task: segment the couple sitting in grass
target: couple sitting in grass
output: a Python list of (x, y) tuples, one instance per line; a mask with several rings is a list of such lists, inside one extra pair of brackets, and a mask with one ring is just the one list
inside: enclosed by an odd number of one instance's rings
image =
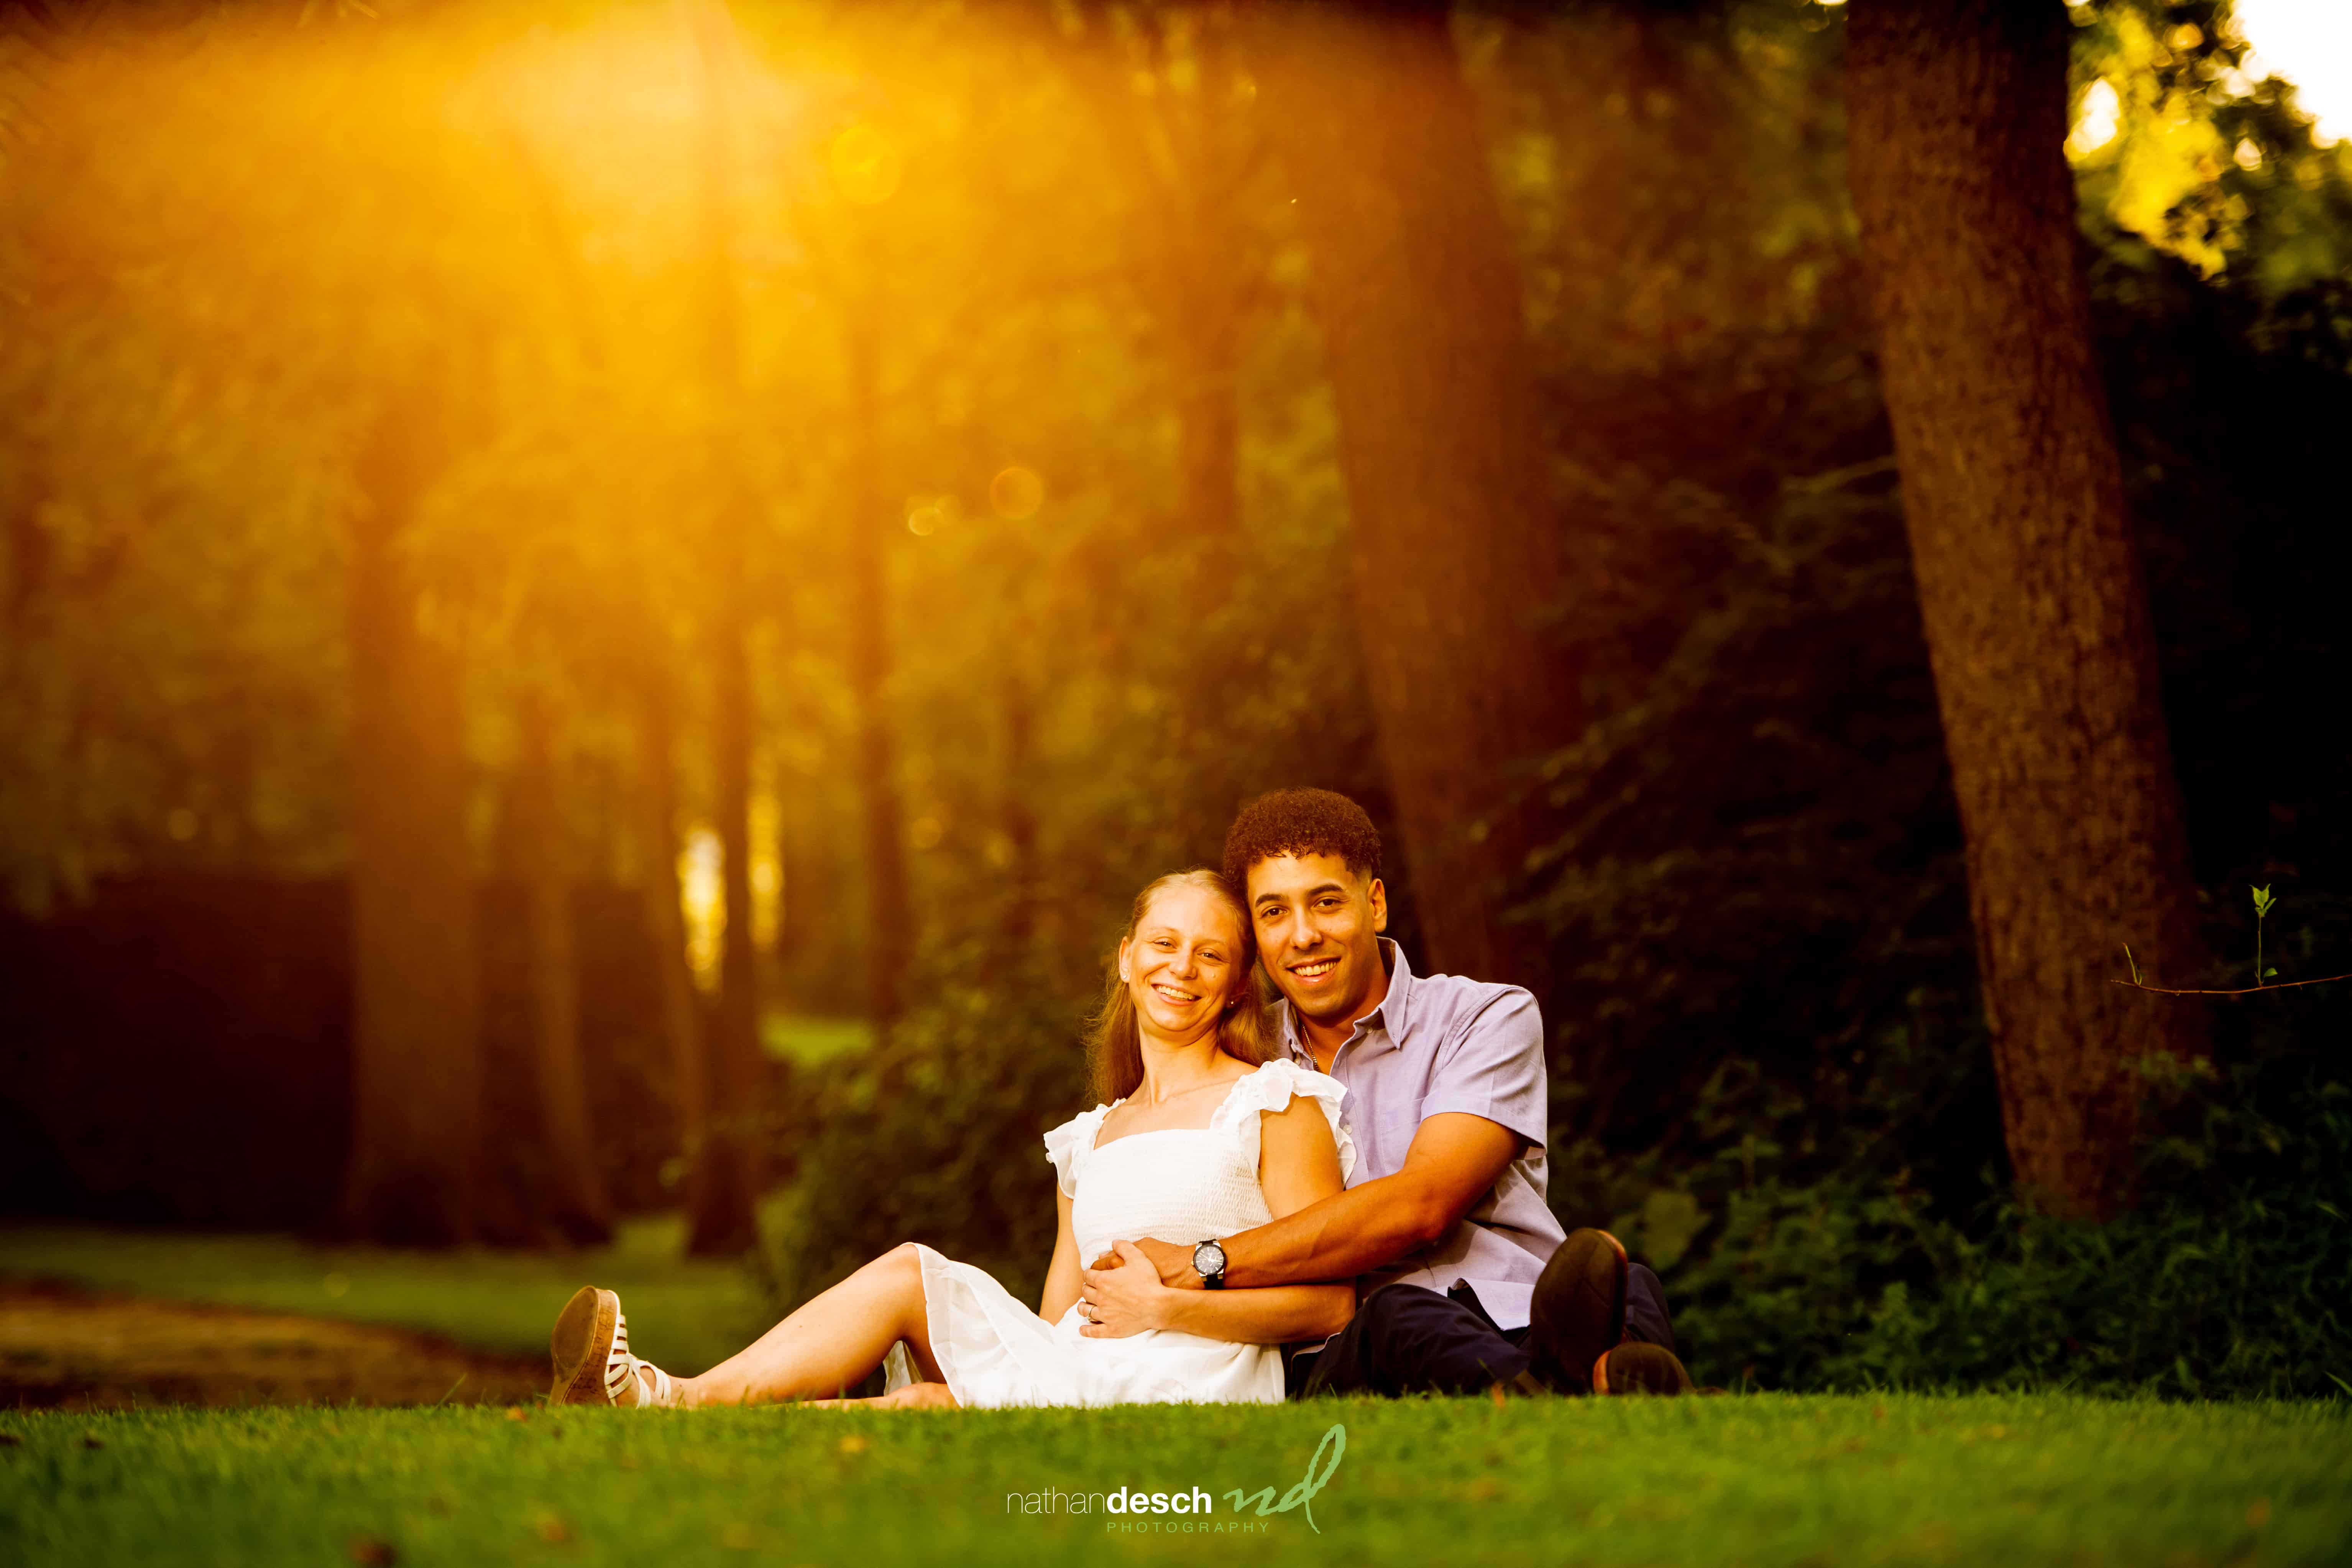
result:
[[(1161, 877), (1137, 898), (1092, 1041), (1097, 1106), (1045, 1135), (1058, 1180), (1059, 1234), (1035, 1313), (982, 1269), (904, 1244), (803, 1306), (746, 1349), (698, 1378), (675, 1378), (630, 1353), (621, 1305), (613, 1292), (583, 1288), (564, 1309), (553, 1333), (554, 1401), (642, 1406), (824, 1400), (887, 1366), (885, 1408), (1272, 1401), (1329, 1393), (1673, 1393), (1687, 1390), (1656, 1278), (1600, 1229), (1564, 1235), (1546, 1204), (1547, 1079), (1538, 1007), (1525, 990), (1452, 976), (1413, 974), (1385, 927), (1380, 838), (1360, 806), (1331, 792), (1291, 789), (1247, 805), (1228, 832), (1223, 876), (1202, 869)], [(1262, 1009), (1255, 974), (1261, 963), (1282, 1000)]]

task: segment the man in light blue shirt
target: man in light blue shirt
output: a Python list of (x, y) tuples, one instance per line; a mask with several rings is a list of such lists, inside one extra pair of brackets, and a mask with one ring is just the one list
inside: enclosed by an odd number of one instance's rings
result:
[(1225, 875), (1244, 891), (1262, 959), (1279, 993), (1282, 1041), (1297, 1060), (1340, 1079), (1359, 1157), (1349, 1190), (1268, 1225), (1231, 1237), (1139, 1243), (1168, 1285), (1214, 1289), (1358, 1278), (1360, 1310), (1343, 1333), (1291, 1359), (1291, 1393), (1470, 1393), (1498, 1385), (1568, 1393), (1682, 1392), (1691, 1385), (1677, 1358), (1657, 1279), (1602, 1230), (1567, 1235), (1546, 1204), (1547, 1079), (1538, 1008), (1524, 989), (1444, 975), (1415, 976), (1400, 948), (1379, 934), (1387, 921), (1378, 834), (1359, 805), (1329, 791), (1284, 790), (1255, 801), (1236, 817), (1225, 844)]

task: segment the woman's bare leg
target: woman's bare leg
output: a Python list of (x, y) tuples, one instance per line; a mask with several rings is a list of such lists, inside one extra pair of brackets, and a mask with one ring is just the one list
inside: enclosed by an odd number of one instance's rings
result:
[(806, 1405), (813, 1408), (839, 1408), (866, 1407), (878, 1409), (944, 1408), (960, 1410), (961, 1406), (945, 1383), (919, 1382), (907, 1384), (887, 1394), (872, 1398), (840, 1398), (808, 1401)]
[(743, 1351), (698, 1377), (677, 1381), (678, 1405), (749, 1404), (836, 1396), (879, 1367), (893, 1343), (905, 1339), (924, 1378), (933, 1384), (944, 1382), (931, 1351), (918, 1248), (908, 1243), (881, 1257), (797, 1310)]

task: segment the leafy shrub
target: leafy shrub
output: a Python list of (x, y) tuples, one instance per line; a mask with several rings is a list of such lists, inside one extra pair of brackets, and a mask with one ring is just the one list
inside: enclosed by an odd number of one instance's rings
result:
[(2156, 1129), (2145, 1146), (2137, 1206), (2104, 1226), (2054, 1218), (2005, 1201), (1988, 1242), (1959, 1247), (1944, 1259), (1939, 1293), (1914, 1313), (1890, 1306), (1874, 1330), (1908, 1346), (1907, 1381), (2233, 1396), (2315, 1396), (2352, 1391), (2352, 1318), (2345, 1309), (2352, 1276), (2352, 1091), (2340, 1068), (2306, 1057), (2217, 1070), (2210, 1065), (2148, 1061), (2146, 1110)]
[(769, 1227), (761, 1262), (777, 1308), (788, 1310), (898, 1242), (921, 1241), (992, 1273), (1020, 1298), (1034, 1300), (1057, 1229), (1054, 1181), (1041, 1142), (1043, 1132), (1084, 1108), (1085, 1077), (1079, 1018), (1024, 999), (1046, 994), (1043, 985), (1001, 983), (945, 987), (898, 1027), (890, 1048), (821, 1065), (803, 1074), (796, 1180)]
[[(2298, 1053), (2221, 1068), (2156, 1058), (2143, 1065), (2147, 1129), (2134, 1206), (2104, 1225), (2053, 1216), (2003, 1193), (1966, 1226), (1938, 1220), (1903, 1179), (1837, 1174), (1803, 1185), (1770, 1169), (1775, 1153), (1748, 1149), (1751, 1174), (1717, 1194), (1701, 1245), (1667, 1249), (1663, 1272), (1697, 1375), (1723, 1383), (1815, 1389), (1874, 1386), (2034, 1388), (2210, 1397), (2316, 1396), (2352, 1391), (2352, 1324), (2344, 1304), (2352, 1259), (2352, 1092), (2342, 1068)], [(1655, 1196), (1617, 1222), (1656, 1261), (1656, 1216), (1669, 1208)]]
[[(1999, 1126), (1987, 1095), (1990, 1065), (1980, 1039), (1959, 1050), (1945, 1047), (1939, 1031), (1886, 1029), (1856, 1063), (1843, 1056), (1822, 1065), (1812, 1086), (1794, 1089), (1757, 1060), (1727, 1059), (1700, 1089), (1672, 1137), (1631, 1157), (1613, 1157), (1589, 1135), (1553, 1151), (1552, 1202), (1567, 1225), (1604, 1224), (1664, 1277), (1683, 1354), (1702, 1379), (1729, 1386), (1836, 1387), (1909, 1376), (1899, 1331), (1902, 1304), (1937, 1280), (1940, 1262), (1957, 1251), (1959, 1235), (1922, 1173), (1949, 1185), (1955, 1173), (1932, 1163), (1956, 1148), (1984, 1153), (1975, 1123)], [(1976, 1207), (1994, 1173), (1986, 1169), (1972, 1185)], [(1892, 1310), (1897, 1320), (1881, 1333), (1875, 1319)]]

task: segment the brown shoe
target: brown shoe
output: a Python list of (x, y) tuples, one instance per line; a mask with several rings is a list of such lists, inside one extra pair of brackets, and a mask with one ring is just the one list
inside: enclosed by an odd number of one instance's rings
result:
[(675, 1398), (675, 1384), (666, 1373), (629, 1352), (626, 1321), (614, 1291), (583, 1287), (562, 1309), (550, 1340), (555, 1378), (549, 1395), (549, 1404), (603, 1404), (637, 1407), (672, 1404)]
[(554, 1376), (548, 1401), (551, 1405), (611, 1403), (606, 1385), (606, 1373), (623, 1321), (616, 1293), (584, 1286), (571, 1298), (559, 1316), (550, 1339)]
[(1548, 1262), (1531, 1295), (1529, 1331), (1524, 1342), (1534, 1375), (1561, 1393), (1584, 1393), (1591, 1386), (1588, 1369), (1623, 1340), (1629, 1266), (1624, 1247), (1611, 1233), (1594, 1228), (1581, 1228), (1567, 1236)]
[(1693, 1382), (1678, 1358), (1665, 1348), (1643, 1342), (1630, 1341), (1607, 1351), (1595, 1360), (1591, 1375), (1591, 1388), (1595, 1394), (1679, 1394), (1694, 1391)]

